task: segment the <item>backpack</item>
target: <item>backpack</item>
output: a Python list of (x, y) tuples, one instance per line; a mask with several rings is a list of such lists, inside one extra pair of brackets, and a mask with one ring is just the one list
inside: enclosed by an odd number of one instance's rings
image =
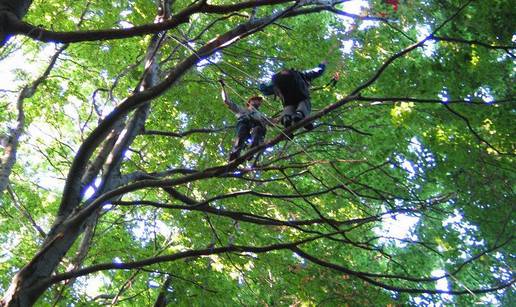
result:
[(300, 102), (309, 98), (309, 91), (307, 82), (299, 71), (290, 69), (286, 70), (283, 70), (277, 73), (272, 76), (272, 83), (274, 87), (275, 92), (281, 96), (284, 105), (296, 105)]

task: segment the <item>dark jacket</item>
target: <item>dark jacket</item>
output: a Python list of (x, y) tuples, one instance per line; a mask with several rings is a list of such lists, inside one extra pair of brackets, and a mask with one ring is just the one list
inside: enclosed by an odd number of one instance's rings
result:
[[(316, 78), (322, 75), (326, 69), (326, 65), (322, 63), (317, 66), (316, 68), (308, 70), (302, 71), (300, 71), (301, 74), (306, 83), (307, 88), (309, 86), (311, 81)], [(269, 96), (275, 94), (274, 87), (271, 80), (267, 83), (263, 83), (259, 85), (259, 89), (262, 94), (266, 96)]]

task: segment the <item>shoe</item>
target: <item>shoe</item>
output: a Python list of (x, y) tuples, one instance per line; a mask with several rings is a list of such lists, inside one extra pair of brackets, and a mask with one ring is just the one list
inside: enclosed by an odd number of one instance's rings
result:
[(282, 116), (281, 122), (285, 128), (287, 128), (291, 126), (292, 124), (292, 117), (289, 115), (283, 115), (283, 118)]
[(300, 121), (304, 118), (304, 114), (298, 111), (299, 112), (297, 112), (292, 116), (292, 120), (295, 124), (296, 123)]

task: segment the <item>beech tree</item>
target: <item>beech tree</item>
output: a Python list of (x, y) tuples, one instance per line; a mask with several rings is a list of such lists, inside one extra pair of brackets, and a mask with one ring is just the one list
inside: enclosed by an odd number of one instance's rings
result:
[[(224, 306), (240, 305), (375, 306), (446, 304), (507, 304), (514, 299), (514, 163), (516, 13), (510, 0), (447, 0), (433, 1), (267, 0), (245, 1), (220, 0), (28, 1), (0, 0), (0, 121), (1, 154), (0, 167), (0, 286), (3, 306), (91, 305), (164, 306), (168, 304)], [(282, 109), (278, 98), (268, 97), (261, 109), (271, 118), (265, 143), (228, 162), (236, 119), (222, 102), (218, 80), (225, 79), (232, 100), (242, 104), (280, 68), (310, 69), (327, 59), (327, 72), (312, 85), (312, 114), (287, 130), (275, 123)], [(316, 126), (312, 131), (301, 128), (310, 122)]]

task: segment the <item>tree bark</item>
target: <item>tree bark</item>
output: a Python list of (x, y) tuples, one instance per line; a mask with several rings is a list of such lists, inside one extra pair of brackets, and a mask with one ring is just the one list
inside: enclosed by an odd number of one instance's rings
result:
[(157, 298), (155, 302), (154, 307), (165, 307), (168, 305), (167, 294), (168, 288), (170, 285), (172, 280), (172, 276), (168, 276), (163, 285)]
[(0, 0), (0, 11), (8, 11), (14, 14), (20, 19), (24, 17), (33, 1), (31, 0)]
[(23, 18), (27, 12), (29, 8), (32, 3), (32, 0), (0, 0), (0, 48), (6, 43), (10, 36), (8, 29), (10, 28), (10, 24)]
[[(119, 121), (131, 111), (136, 110), (132, 119), (126, 127), (130, 130), (115, 145), (114, 149), (123, 144), (127, 148), (137, 134), (143, 130), (144, 120), (147, 115), (150, 101), (164, 92), (172, 86), (190, 69), (201, 60), (247, 36), (251, 35), (281, 17), (293, 7), (283, 11), (277, 12), (268, 17), (247, 22), (232, 29), (203, 46), (175, 66), (164, 80), (158, 83), (150, 72), (153, 68), (146, 66), (147, 73), (141, 84), (140, 91), (135, 93), (124, 101), (107, 116), (82, 144), (76, 155), (65, 184), (61, 205), (55, 222), (40, 250), (29, 263), (16, 274), (0, 305), (1, 306), (31, 306), (41, 296), (48, 286), (45, 281), (55, 270), (73, 244), (84, 231), (85, 226), (95, 217), (94, 212), (104, 204), (116, 198), (118, 194), (112, 192), (117, 188), (116, 181), (116, 175), (120, 175), (118, 167), (123, 155), (123, 150), (118, 151), (118, 159), (113, 160), (104, 169), (103, 176), (105, 180), (99, 188), (99, 192), (87, 201), (83, 201), (83, 192), (86, 185), (82, 180), (81, 175), (87, 170), (89, 162), (97, 148)], [(178, 184), (215, 176), (227, 170), (227, 166), (212, 168), (195, 175), (186, 175), (184, 179), (176, 182)], [(233, 168), (243, 161), (243, 157), (229, 166)]]

